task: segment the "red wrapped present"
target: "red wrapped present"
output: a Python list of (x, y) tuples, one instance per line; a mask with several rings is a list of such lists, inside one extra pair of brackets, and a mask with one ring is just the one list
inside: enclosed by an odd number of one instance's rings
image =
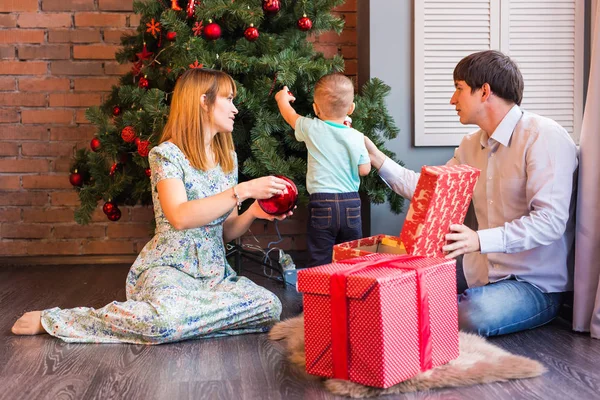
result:
[(334, 245), (332, 258), (333, 262), (338, 262), (342, 260), (368, 255), (373, 253), (390, 254), (406, 254), (405, 248), (401, 242), (400, 237), (381, 234), (378, 235), (346, 242), (340, 244)]
[[(400, 237), (384, 235), (377, 235), (352, 241), (334, 245), (332, 258), (334, 262), (346, 259), (374, 253), (389, 253), (408, 254), (435, 257), (444, 257), (442, 246), (446, 244), (445, 236), (451, 224), (463, 224), (480, 170), (466, 165), (456, 166), (424, 166), (408, 211)], [(388, 239), (399, 244), (391, 246), (385, 243)]]
[(408, 254), (432, 257), (444, 257), (442, 248), (446, 243), (445, 235), (449, 232), (450, 224), (463, 224), (480, 170), (466, 165), (457, 165), (453, 166), (423, 166), (400, 236)]
[(422, 371), (444, 364), (458, 357), (458, 327), (455, 272), (455, 260), (404, 255), (399, 256), (374, 254), (298, 271), (298, 290), (304, 293), (304, 310), (306, 367), (307, 373), (332, 378), (346, 379), (365, 385), (386, 388), (408, 379)]

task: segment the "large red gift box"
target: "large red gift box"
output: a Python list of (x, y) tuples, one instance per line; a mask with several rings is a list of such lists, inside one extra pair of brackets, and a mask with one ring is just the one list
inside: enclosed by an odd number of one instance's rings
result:
[[(442, 248), (446, 243), (445, 235), (449, 232), (450, 225), (463, 223), (471, 200), (473, 191), (481, 170), (465, 165), (453, 166), (423, 166), (400, 236), (400, 239), (408, 254), (432, 257), (444, 257)], [(338, 261), (376, 252), (389, 253), (388, 249), (375, 246), (386, 237), (399, 240), (396, 236), (377, 235), (370, 237), (334, 245), (332, 259)]]
[(306, 369), (309, 374), (332, 378), (347, 379), (364, 385), (386, 388), (412, 377), (420, 372), (448, 362), (458, 356), (458, 326), (456, 292), (455, 260), (404, 255), (389, 255), (374, 254), (298, 271), (298, 290), (304, 293), (304, 309)]

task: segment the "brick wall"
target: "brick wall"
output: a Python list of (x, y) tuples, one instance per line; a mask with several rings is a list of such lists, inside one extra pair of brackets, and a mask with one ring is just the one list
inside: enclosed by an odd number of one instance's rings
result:
[[(113, 60), (122, 34), (134, 31), (140, 17), (132, 13), (132, 0), (0, 0), (0, 256), (83, 255), (132, 255), (138, 253), (149, 238), (149, 222), (153, 216), (150, 207), (121, 207), (122, 217), (118, 223), (107, 221), (99, 206), (90, 225), (80, 226), (73, 221), (73, 212), (79, 200), (68, 180), (70, 162), (76, 148), (88, 147), (96, 128), (86, 120), (84, 114), (87, 107), (101, 104), (119, 77), (130, 69), (130, 65), (121, 65)], [(327, 55), (342, 54), (346, 60), (347, 75), (357, 75), (356, 26), (357, 0), (349, 0), (335, 11), (346, 19), (346, 28), (340, 37), (329, 32), (314, 39), (315, 47)], [(278, 247), (297, 250), (305, 249), (305, 211), (299, 210), (294, 218), (278, 224), (284, 240)], [(250, 228), (262, 247), (277, 238), (273, 224), (258, 221)], [(245, 236), (243, 242), (258, 244), (254, 238)]]

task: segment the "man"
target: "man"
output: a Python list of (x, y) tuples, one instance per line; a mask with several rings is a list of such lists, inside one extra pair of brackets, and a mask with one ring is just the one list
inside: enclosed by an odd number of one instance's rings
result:
[[(450, 101), (455, 108), (462, 124), (476, 124), (480, 130), (464, 137), (448, 165), (465, 164), (481, 169), (481, 174), (472, 198), (479, 229), (475, 231), (464, 225), (452, 225), (446, 237), (449, 243), (442, 248), (450, 259), (457, 257), (459, 328), (486, 336), (500, 335), (532, 328), (547, 323), (557, 316), (563, 292), (572, 290), (568, 261), (574, 238), (573, 208), (574, 200), (574, 178), (578, 164), (575, 144), (563, 127), (551, 120), (519, 109), (523, 90), (523, 78), (516, 64), (508, 57), (497, 51), (485, 51), (468, 55), (454, 69), (455, 91)], [(365, 138), (372, 164), (396, 193), (411, 199), (418, 180), (418, 174), (398, 165), (384, 155), (369, 139)]]

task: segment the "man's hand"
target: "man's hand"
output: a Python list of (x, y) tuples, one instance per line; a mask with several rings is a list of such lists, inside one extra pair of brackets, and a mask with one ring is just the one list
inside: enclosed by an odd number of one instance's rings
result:
[(384, 161), (385, 161), (386, 155), (378, 149), (374, 143), (365, 135), (364, 137), (365, 145), (370, 157), (371, 165), (378, 170), (380, 169)]
[(449, 258), (455, 258), (460, 255), (480, 251), (480, 246), (479, 237), (476, 231), (474, 231), (466, 226), (464, 225), (454, 224), (449, 227), (452, 233), (446, 234), (446, 240), (453, 242), (442, 247), (442, 250), (449, 253), (444, 257)]

